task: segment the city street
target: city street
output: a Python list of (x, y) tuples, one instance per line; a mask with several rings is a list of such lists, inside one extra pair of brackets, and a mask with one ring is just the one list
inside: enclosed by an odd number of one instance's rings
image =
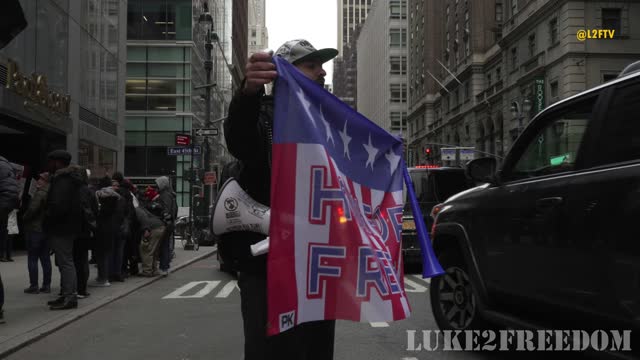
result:
[[(10, 360), (29, 359), (96, 359), (242, 359), (242, 334), (239, 291), (232, 276), (219, 271), (215, 257), (210, 257), (194, 263), (160, 280), (138, 290), (82, 318), (9, 356)], [(360, 359), (400, 360), (427, 359), (487, 359), (496, 357), (460, 352), (407, 352), (407, 330), (437, 329), (429, 307), (427, 282), (421, 279), (419, 274), (407, 274), (405, 278), (406, 288), (413, 311), (412, 316), (407, 320), (394, 323), (358, 323), (339, 321), (337, 325), (335, 355), (335, 360)]]

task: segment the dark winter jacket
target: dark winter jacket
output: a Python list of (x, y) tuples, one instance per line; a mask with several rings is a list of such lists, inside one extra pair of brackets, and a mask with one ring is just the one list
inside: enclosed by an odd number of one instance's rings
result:
[[(140, 206), (135, 209), (135, 213), (140, 226), (141, 231), (148, 230), (152, 230), (160, 227), (165, 226), (165, 224), (160, 216), (151, 212), (148, 208), (150, 206)], [(162, 207), (159, 203), (156, 203), (157, 206)], [(164, 209), (159, 210), (164, 213)]]
[(72, 165), (56, 171), (51, 181), (47, 199), (46, 211), (43, 225), (43, 229), (48, 235), (67, 236), (78, 236), (82, 230), (83, 212), (80, 197), (80, 191), (83, 186), (87, 186), (85, 181), (86, 175), (86, 170), (78, 166)]
[(14, 170), (10, 163), (4, 157), (0, 156), (0, 212), (5, 212), (7, 213), (17, 207), (18, 203), (19, 189)]
[(49, 184), (45, 184), (37, 189), (30, 201), (28, 207), (23, 216), (23, 224), (26, 231), (33, 232), (43, 232), (43, 223), (45, 215), (47, 195), (49, 188)]
[[(233, 156), (241, 162), (241, 166), (234, 168), (240, 172), (235, 177), (243, 189), (255, 200), (270, 207), (271, 155), (272, 151), (273, 97), (265, 95), (261, 92), (254, 96), (245, 95), (239, 91), (235, 95), (230, 104), (228, 116), (224, 123), (224, 131), (227, 147)], [(249, 246), (265, 238), (265, 235), (251, 232), (232, 232), (221, 236), (219, 248), (224, 250), (222, 255), (226, 258), (233, 258), (234, 267), (241, 271), (260, 272), (266, 271), (266, 255), (255, 257), (251, 255)]]
[(247, 96), (238, 91), (230, 103), (228, 118), (224, 122), (224, 133), (227, 147), (233, 156), (242, 162), (243, 167), (238, 180), (245, 191), (255, 200), (269, 207), (270, 205), (271, 155), (272, 151), (273, 97), (260, 94), (255, 96)]
[(109, 250), (112, 248), (115, 238), (119, 235), (121, 215), (118, 211), (121, 211), (121, 196), (111, 187), (107, 187), (96, 191), (96, 195), (99, 205), (99, 210), (97, 218), (96, 242), (95, 243), (96, 248), (102, 250)]
[(133, 203), (133, 196), (129, 190), (121, 186), (117, 191), (120, 196), (121, 196), (122, 218), (120, 230), (125, 239), (130, 235), (131, 231), (132, 224), (134, 223), (134, 219), (136, 215), (135, 210)]

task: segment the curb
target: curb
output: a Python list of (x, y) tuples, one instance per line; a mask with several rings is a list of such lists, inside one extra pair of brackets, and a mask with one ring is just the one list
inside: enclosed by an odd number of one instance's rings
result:
[[(0, 359), (5, 357), (43, 338), (75, 321), (80, 319), (97, 310), (140, 289), (164, 278), (163, 276), (157, 276), (152, 278), (148, 278), (131, 288), (124, 289), (87, 306), (78, 309), (70, 313), (63, 314), (60, 318), (41, 325), (23, 334), (17, 336), (0, 345)], [(186, 261), (170, 269), (168, 273), (173, 273), (196, 262), (209, 257), (217, 253), (217, 246), (214, 246), (211, 250)]]

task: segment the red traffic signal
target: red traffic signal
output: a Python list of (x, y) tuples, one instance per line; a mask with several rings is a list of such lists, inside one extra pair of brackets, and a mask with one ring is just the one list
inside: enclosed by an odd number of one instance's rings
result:
[(425, 148), (425, 153), (428, 155), (432, 154), (431, 153), (431, 148)]

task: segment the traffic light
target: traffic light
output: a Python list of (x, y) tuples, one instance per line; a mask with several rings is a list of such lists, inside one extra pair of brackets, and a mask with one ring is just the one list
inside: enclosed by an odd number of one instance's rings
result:
[(428, 148), (425, 148), (425, 152), (427, 161), (431, 161), (432, 151), (430, 147), (426, 147)]

